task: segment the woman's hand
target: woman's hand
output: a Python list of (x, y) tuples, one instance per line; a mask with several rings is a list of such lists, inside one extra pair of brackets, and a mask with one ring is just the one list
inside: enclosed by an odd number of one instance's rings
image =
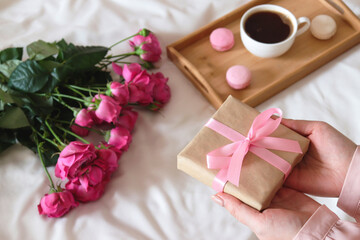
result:
[(262, 212), (260, 212), (250, 207), (231, 195), (224, 193), (219, 193), (213, 196), (214, 201), (227, 209), (237, 220), (246, 225), (255, 233), (260, 240), (286, 240), (293, 239), (305, 223), (320, 205), (320, 204), (304, 194), (288, 188), (281, 188), (274, 198), (270, 206)]
[(297, 120), (283, 119), (282, 124), (304, 136), (310, 140), (310, 146), (302, 161), (295, 167), (285, 183), (285, 185), (296, 190), (314, 195), (332, 197), (339, 197), (354, 151), (355, 153), (356, 144), (325, 122)]

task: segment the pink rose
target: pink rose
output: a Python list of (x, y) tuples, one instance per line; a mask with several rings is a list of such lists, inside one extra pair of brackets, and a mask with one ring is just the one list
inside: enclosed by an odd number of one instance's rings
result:
[(134, 79), (135, 77), (136, 76), (142, 72), (141, 67), (141, 65), (137, 63), (131, 63), (130, 65), (126, 64), (125, 63), (123, 71), (122, 73), (126, 83), (128, 83)]
[(91, 117), (95, 124), (95, 125), (99, 125), (103, 123), (104, 122), (103, 120), (98, 118), (95, 113), (96, 107), (94, 103), (92, 106), (91, 104), (88, 108), (89, 114)]
[(127, 84), (123, 84), (119, 82), (111, 82), (110, 87), (111, 92), (114, 97), (115, 100), (121, 105), (125, 105), (128, 103), (129, 99), (129, 92)]
[(40, 201), (38, 205), (38, 211), (40, 215), (46, 215), (51, 218), (56, 217), (60, 217), (64, 215), (70, 211), (73, 208), (77, 207), (80, 203), (76, 202), (71, 192), (67, 191), (62, 191), (64, 192), (56, 192), (48, 194), (45, 194)]
[(74, 195), (75, 199), (82, 202), (86, 202), (98, 200), (102, 195), (104, 192), (107, 181), (103, 181), (98, 184), (94, 185), (89, 184), (87, 187), (80, 182), (79, 178), (75, 178), (67, 183), (65, 186), (67, 190), (71, 192)]
[[(116, 155), (117, 160), (119, 160), (122, 155), (123, 151), (120, 150), (104, 141), (102, 141), (98, 146), (98, 148), (103, 149), (108, 149), (114, 152)], [(99, 157), (102, 157), (99, 155), (98, 153)]]
[(160, 60), (162, 51), (160, 45), (160, 44), (157, 38), (154, 34), (150, 33), (149, 34), (149, 35), (145, 37), (141, 35), (136, 35), (129, 43), (131, 47), (136, 53), (142, 59), (149, 62), (156, 62)]
[[(71, 192), (78, 201), (86, 202), (90, 201), (94, 201), (100, 198), (104, 191), (106, 183), (110, 181), (111, 174), (118, 168), (118, 160), (120, 155), (116, 154), (120, 151), (115, 150), (105, 147), (98, 150), (96, 150), (97, 158), (93, 161), (83, 165), (77, 173), (76, 177), (71, 179), (65, 186), (67, 190)], [(100, 146), (104, 147), (104, 145)]]
[(153, 95), (154, 100), (159, 102), (163, 104), (167, 103), (170, 99), (171, 95), (170, 87), (166, 84), (161, 84), (163, 85), (159, 85), (154, 88)]
[[(153, 92), (149, 92), (146, 88), (142, 88), (135, 84), (130, 84), (129, 87), (130, 96), (129, 101), (131, 103), (137, 103), (141, 105), (145, 106), (153, 102), (152, 93)], [(150, 88), (148, 89), (152, 89), (152, 85), (149, 85)]]
[(139, 87), (143, 89), (149, 89), (148, 92), (151, 92), (152, 88), (149, 87), (153, 87), (154, 84), (151, 82), (150, 75), (146, 72), (148, 71), (144, 70), (142, 71), (136, 75), (134, 77), (129, 83), (135, 84)]
[[(146, 105), (151, 103), (153, 101), (152, 94), (153, 88), (155, 84), (151, 81), (150, 76), (145, 70), (142, 71), (137, 73), (137, 75), (131, 76), (130, 81), (126, 82), (128, 83), (129, 95), (129, 102), (134, 103), (138, 103), (142, 105)], [(125, 67), (124, 65), (124, 69), (125, 71)]]
[(89, 162), (93, 161), (96, 157), (95, 148), (92, 144), (85, 144), (81, 142), (77, 141), (73, 141), (62, 150), (58, 159), (57, 163), (55, 167), (55, 176), (63, 180), (66, 178), (75, 178), (80, 170), (83, 164), (85, 165)]
[(74, 196), (76, 200), (83, 202), (94, 201), (100, 198), (103, 194), (106, 183), (109, 182), (111, 175), (118, 167), (117, 162), (117, 156), (113, 150), (103, 149), (98, 151), (97, 150), (98, 158), (91, 163), (83, 167), (78, 173), (76, 178), (71, 179), (65, 186), (67, 190), (71, 192)]
[(71, 131), (80, 136), (88, 136), (89, 132), (89, 130), (83, 127), (79, 126), (75, 124), (74, 123), (71, 127)]
[(121, 76), (122, 76), (122, 67), (118, 65), (114, 62), (112, 62), (112, 67), (115, 73)]
[(89, 114), (89, 110), (85, 109), (81, 109), (78, 113), (75, 119), (75, 123), (80, 126), (85, 127), (91, 128), (94, 124), (94, 122), (92, 118), (90, 112)]
[(110, 137), (108, 141), (108, 144), (112, 145), (118, 149), (121, 150), (125, 151), (128, 149), (130, 142), (131, 144), (132, 137), (129, 130), (123, 127), (119, 126), (117, 126), (110, 131)]
[(82, 169), (82, 173), (75, 179), (78, 179), (80, 183), (84, 188), (86, 191), (88, 190), (90, 186), (95, 186), (99, 184), (104, 180), (106, 175), (103, 169), (95, 164), (91, 165), (89, 165), (86, 167)]
[(123, 108), (121, 113), (119, 117), (117, 119), (115, 123), (116, 126), (121, 126), (128, 129), (131, 132), (133, 130), (138, 117), (138, 113), (132, 110), (132, 108), (128, 107), (127, 108)]
[(167, 84), (168, 78), (165, 78), (163, 74), (159, 72), (158, 73), (152, 74), (150, 77), (152, 81), (153, 81), (155, 85), (153, 89), (153, 95), (154, 100), (164, 104), (168, 102), (171, 96), (171, 94), (169, 86)]
[[(96, 108), (94, 103), (94, 105), (93, 106), (89, 106), (88, 108), (90, 111), (89, 112), (97, 128), (105, 130), (108, 129), (112, 128), (112, 123), (109, 123), (103, 120), (98, 118), (95, 113)], [(91, 108), (93, 110), (90, 110)]]
[(140, 101), (143, 97), (144, 92), (143, 91), (143, 90), (134, 84), (130, 84), (128, 85), (129, 93), (129, 102), (132, 103), (136, 103)]
[(115, 150), (108, 148), (98, 149), (97, 152), (98, 160), (96, 161), (101, 161), (104, 167), (102, 168), (105, 170), (105, 174), (108, 176), (110, 176), (118, 167), (118, 161), (122, 153), (117, 150)]
[[(95, 111), (95, 115), (100, 119), (109, 123), (113, 122), (113, 121), (117, 118), (121, 111), (121, 106), (111, 97), (105, 95), (99, 94), (101, 95), (95, 95), (94, 99), (93, 100), (97, 106), (97, 109)], [(99, 101), (99, 104), (97, 105), (97, 101)]]
[(81, 109), (78, 113), (75, 119), (75, 124), (71, 126), (71, 130), (76, 134), (80, 136), (87, 136), (89, 132), (89, 130), (85, 128), (91, 128), (94, 124), (94, 120), (93, 120), (89, 110), (85, 109)]

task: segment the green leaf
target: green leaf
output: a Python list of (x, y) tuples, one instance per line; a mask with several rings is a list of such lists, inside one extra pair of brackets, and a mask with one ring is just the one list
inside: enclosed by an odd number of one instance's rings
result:
[(34, 152), (36, 152), (37, 148), (37, 146), (34, 140), (33, 139), (33, 133), (31, 129), (32, 128), (21, 128), (14, 131), (15, 133), (16, 138), (19, 143), (28, 148)]
[(6, 92), (9, 90), (9, 89), (7, 85), (8, 84), (0, 83), (0, 89)]
[(108, 48), (99, 46), (94, 46), (86, 47), (78, 46), (77, 48), (76, 46), (76, 51), (68, 60), (67, 58), (66, 64), (71, 67), (78, 70), (88, 70), (94, 68), (94, 66), (102, 60), (105, 56), (107, 54)]
[(60, 81), (57, 78), (50, 76), (47, 82), (43, 88), (39, 91), (37, 92), (42, 93), (51, 93), (54, 89), (55, 87), (59, 85)]
[(86, 84), (87, 86), (92, 85), (100, 85), (104, 86), (109, 82), (113, 81), (110, 72), (104, 71), (98, 69), (90, 73), (86, 81), (86, 78), (84, 78), (85, 81), (81, 84)]
[(34, 42), (29, 45), (28, 45), (26, 49), (30, 59), (38, 60), (42, 60), (48, 57), (53, 55), (58, 54), (58, 49), (56, 43), (49, 43), (42, 40), (37, 40), (39, 41)]
[(1, 112), (0, 117), (0, 128), (11, 129), (15, 129), (30, 126), (26, 116), (22, 109), (18, 107), (8, 107), (10, 108), (5, 108), (5, 110)]
[(34, 93), (38, 91), (44, 87), (48, 81), (49, 75), (48, 71), (45, 69), (35, 61), (31, 60), (26, 61), (21, 63), (12, 73), (10, 77), (8, 85), (12, 88), (21, 91), (30, 93)]
[(59, 53), (57, 57), (57, 61), (63, 62), (73, 69), (80, 70), (86, 70), (91, 69), (104, 58), (108, 50), (108, 48), (101, 46), (77, 46), (71, 43), (69, 44), (63, 39), (55, 44), (59, 49)]
[(70, 77), (70, 76), (76, 71), (72, 69), (68, 66), (66, 65), (62, 65), (56, 68), (51, 72), (51, 76), (59, 81), (66, 81), (66, 79)]
[(59, 48), (64, 50), (64, 48), (65, 50), (68, 46), (67, 42), (63, 39), (59, 40), (61, 41), (56, 42), (56, 44)]
[[(44, 93), (51, 93), (55, 87), (59, 85), (60, 81), (60, 78), (56, 76), (51, 76), (53, 75), (49, 76), (47, 83), (45, 85), (39, 92)], [(58, 62), (45, 60), (46, 61), (40, 61), (39, 64), (43, 67), (47, 69), (49, 73), (53, 72), (56, 68), (59, 68), (63, 65), (59, 63)]]
[(0, 72), (0, 84), (6, 83), (5, 84), (8, 82), (8, 78), (5, 76)]
[(55, 61), (45, 60), (37, 62), (44, 68), (48, 70), (48, 72), (52, 72), (54, 68), (61, 66), (62, 64)]
[(0, 100), (4, 102), (5, 103), (13, 103), (15, 102), (11, 96), (12, 95), (6, 92), (1, 89), (0, 90)]
[(22, 59), (23, 49), (21, 48), (8, 48), (1, 51), (0, 52), (0, 64), (4, 63), (9, 60), (20, 60)]
[(53, 104), (53, 98), (51, 97), (39, 96), (31, 94), (27, 94), (26, 98), (23, 98), (24, 106), (22, 107), (27, 117), (28, 121), (30, 121), (31, 125), (33, 125), (33, 123), (34, 119), (38, 117), (41, 118), (46, 118), (44, 117), (50, 114), (54, 111)]
[(22, 98), (26, 97), (23, 93), (12, 89), (10, 89), (5, 85), (0, 83), (0, 102), (3, 102), (5, 106), (7, 104), (12, 104), (14, 103), (18, 106), (22, 106), (23, 104)]
[(9, 147), (16, 143), (16, 139), (15, 134), (13, 130), (2, 129), (0, 132), (0, 153), (7, 149)]
[(95, 65), (103, 59), (107, 53), (108, 49), (104, 47), (97, 47), (89, 46), (91, 47), (76, 46), (72, 44), (68, 44), (63, 40), (57, 43), (60, 49), (59, 54), (57, 60), (63, 62), (60, 66), (56, 67), (51, 74), (55, 78), (59, 81), (65, 82), (68, 79), (76, 75), (76, 78), (79, 78), (82, 73), (89, 71), (93, 71), (96, 69)]
[(2, 64), (0, 64), (0, 72), (5, 76), (9, 79), (11, 74), (21, 62), (20, 60), (14, 59), (13, 60), (9, 60)]
[(6, 92), (5, 91), (1, 89), (1, 85), (0, 88), (0, 111), (2, 111), (4, 110), (6, 105), (12, 104), (16, 104), (18, 106), (22, 106), (23, 104), (22, 100), (18, 97), (15, 95), (11, 95), (12, 91)]
[[(58, 57), (61, 62), (67, 59), (72, 55), (75, 48), (75, 45), (71, 43), (69, 45), (63, 38), (61, 41), (57, 42), (57, 45), (59, 49), (59, 52)], [(59, 56), (60, 55), (62, 56)], [(62, 58), (59, 58), (60, 57)]]
[(56, 59), (59, 62), (63, 62), (65, 60), (65, 56), (64, 52), (66, 52), (68, 47), (69, 47), (69, 46), (64, 39), (63, 39), (56, 43), (57, 47), (58, 45), (59, 51), (58, 55)]

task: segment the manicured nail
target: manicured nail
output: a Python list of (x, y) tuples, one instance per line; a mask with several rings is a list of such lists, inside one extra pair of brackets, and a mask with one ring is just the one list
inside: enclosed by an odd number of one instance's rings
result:
[(224, 201), (222, 197), (221, 199), (221, 197), (217, 195), (213, 195), (212, 198), (213, 201), (219, 205), (223, 207), (224, 207)]

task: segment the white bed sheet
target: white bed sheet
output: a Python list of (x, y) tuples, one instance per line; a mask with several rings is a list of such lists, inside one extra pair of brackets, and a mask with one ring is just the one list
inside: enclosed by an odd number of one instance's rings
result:
[[(109, 184), (103, 197), (95, 202), (81, 205), (61, 219), (51, 219), (38, 215), (36, 206), (43, 195), (48, 189), (46, 177), (36, 156), (25, 147), (18, 145), (12, 147), (0, 155), (0, 239), (54, 239), (242, 239), (249, 240), (257, 238), (247, 227), (239, 223), (224, 209), (213, 203), (209, 196), (214, 194), (213, 190), (176, 169), (176, 155), (193, 137), (215, 110), (166, 56), (164, 47), (247, 2), (243, 0), (224, 1), (218, 0), (185, 0), (181, 1), (167, 0), (136, 0), (130, 1), (112, 0), (59, 0), (0, 0), (0, 49), (13, 46), (23, 46), (39, 39), (47, 41), (59, 40), (63, 38), (78, 45), (101, 45), (108, 46), (144, 27), (156, 33), (164, 49), (163, 59), (158, 70), (170, 78), (169, 83), (172, 90), (172, 100), (158, 115), (145, 111), (141, 112), (134, 132), (132, 144), (120, 161), (120, 167)], [(271, 107), (281, 107), (287, 118), (320, 120), (328, 122), (359, 144), (360, 136), (360, 45), (351, 49), (290, 87), (255, 108), (261, 111)], [(315, 198), (336, 212), (341, 218), (350, 219), (336, 207), (336, 199), (326, 198)], [(359, 17), (360, 14), (360, 0), (347, 0), (346, 2)], [(121, 53), (129, 48), (124, 44), (115, 49), (114, 53)]]

